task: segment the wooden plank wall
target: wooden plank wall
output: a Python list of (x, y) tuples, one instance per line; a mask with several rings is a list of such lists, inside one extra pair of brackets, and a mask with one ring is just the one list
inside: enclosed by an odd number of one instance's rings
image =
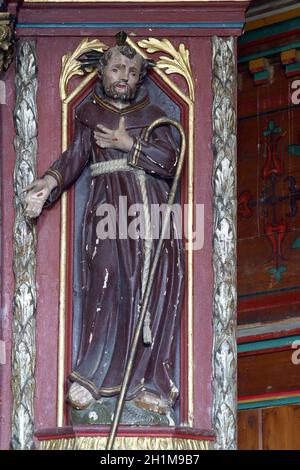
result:
[(287, 405), (285, 406), (280, 406), (252, 409), (239, 411), (238, 416), (238, 446), (239, 450), (300, 450), (300, 405)]

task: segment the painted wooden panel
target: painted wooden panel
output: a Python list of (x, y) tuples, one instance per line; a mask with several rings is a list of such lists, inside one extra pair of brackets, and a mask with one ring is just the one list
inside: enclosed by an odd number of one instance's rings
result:
[(246, 324), (264, 322), (270, 322), (300, 316), (300, 207), (299, 203), (300, 193), (300, 160), (296, 150), (300, 147), (300, 106), (292, 103), (292, 84), (300, 75), (287, 78), (284, 65), (280, 61), (279, 55), (271, 57), (269, 61), (271, 79), (269, 83), (258, 85), (248, 69), (249, 63), (240, 64), (241, 77), (238, 98), (238, 266), (239, 324)]
[(238, 393), (239, 397), (243, 397), (251, 395), (256, 395), (273, 392), (279, 392), (300, 389), (300, 365), (292, 364), (292, 349), (259, 354), (252, 354), (239, 356), (238, 365)]

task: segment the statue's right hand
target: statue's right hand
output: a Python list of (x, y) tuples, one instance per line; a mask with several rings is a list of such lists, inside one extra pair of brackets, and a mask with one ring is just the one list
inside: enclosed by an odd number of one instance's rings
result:
[(34, 181), (29, 185), (23, 188), (22, 192), (26, 194), (24, 200), (26, 204), (25, 215), (32, 218), (35, 218), (39, 216), (42, 210), (44, 204), (47, 199), (53, 188), (49, 183), (46, 178), (38, 179)]

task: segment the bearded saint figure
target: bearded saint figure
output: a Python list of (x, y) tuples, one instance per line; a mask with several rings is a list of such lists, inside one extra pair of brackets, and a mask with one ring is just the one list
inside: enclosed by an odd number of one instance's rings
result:
[[(152, 259), (158, 240), (148, 236), (126, 237), (121, 236), (117, 226), (116, 237), (98, 237), (97, 226), (100, 219), (97, 209), (105, 204), (111, 204), (118, 212), (119, 196), (127, 196), (128, 205), (140, 203), (147, 214), (151, 204), (166, 204), (171, 183), (175, 173), (178, 156), (178, 147), (169, 126), (160, 126), (154, 130), (148, 142), (143, 139), (145, 131), (152, 122), (166, 114), (155, 104), (151, 103), (146, 88), (142, 83), (150, 64), (125, 42), (109, 49), (101, 55), (98, 66), (99, 80), (93, 91), (76, 109), (74, 137), (69, 147), (54, 163), (43, 176), (24, 189), (27, 215), (33, 218), (39, 216), (45, 203), (52, 205), (77, 179), (88, 164), (91, 169), (91, 182), (88, 200), (82, 225), (81, 279), (82, 287), (82, 320), (80, 346), (74, 368), (68, 378), (71, 384), (68, 391), (67, 400), (77, 410), (90, 409), (95, 402), (109, 403), (119, 395), (146, 281), (146, 266)], [(170, 238), (165, 240), (151, 294), (145, 326), (151, 328), (152, 340), (141, 338), (135, 359), (125, 403), (133, 416), (130, 422), (135, 422), (134, 414), (139, 412), (166, 415), (172, 410), (179, 393), (174, 378), (175, 370), (176, 342), (183, 296), (184, 260), (181, 240), (176, 235), (176, 225), (171, 223)]]

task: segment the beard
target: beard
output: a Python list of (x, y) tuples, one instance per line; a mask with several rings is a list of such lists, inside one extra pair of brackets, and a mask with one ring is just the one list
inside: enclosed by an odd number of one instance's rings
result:
[[(104, 83), (103, 84), (104, 91), (107, 96), (112, 99), (124, 102), (128, 102), (134, 98), (136, 92), (136, 88), (134, 91), (126, 82), (122, 81), (119, 81), (112, 84), (108, 85)], [(124, 90), (119, 90), (118, 91), (117, 86), (121, 84), (124, 86)]]

